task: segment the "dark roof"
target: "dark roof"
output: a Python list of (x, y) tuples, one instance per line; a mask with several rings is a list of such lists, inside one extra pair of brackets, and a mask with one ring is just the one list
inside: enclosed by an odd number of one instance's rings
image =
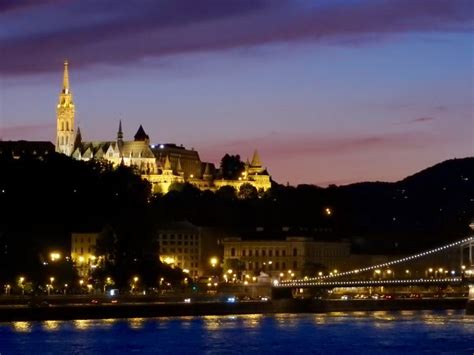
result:
[(134, 140), (137, 141), (142, 141), (149, 140), (149, 137), (145, 132), (142, 126), (143, 125), (140, 125), (138, 130), (134, 137)]

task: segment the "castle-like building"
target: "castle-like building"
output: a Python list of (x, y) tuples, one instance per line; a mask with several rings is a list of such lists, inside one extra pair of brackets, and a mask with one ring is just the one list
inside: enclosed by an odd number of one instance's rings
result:
[(132, 141), (125, 140), (120, 120), (116, 140), (102, 141), (87, 141), (83, 140), (80, 129), (75, 127), (75, 107), (70, 87), (68, 62), (64, 61), (63, 83), (57, 107), (56, 151), (80, 160), (103, 159), (110, 162), (115, 166), (122, 164), (135, 167), (139, 171), (143, 178), (150, 182), (154, 193), (167, 193), (171, 184), (188, 182), (202, 190), (216, 190), (224, 186), (232, 186), (238, 191), (243, 184), (249, 184), (253, 186), (259, 191), (265, 191), (271, 187), (270, 176), (262, 164), (257, 151), (255, 151), (251, 162), (246, 161), (244, 170), (239, 178), (235, 180), (222, 179), (222, 172), (211, 163), (201, 161), (198, 152), (193, 149), (189, 150), (180, 145), (172, 144), (151, 144), (150, 139), (141, 125), (140, 125)]

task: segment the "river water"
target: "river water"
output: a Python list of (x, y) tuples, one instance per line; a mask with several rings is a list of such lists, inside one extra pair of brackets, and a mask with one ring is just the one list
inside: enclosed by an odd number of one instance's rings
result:
[(0, 323), (0, 354), (88, 354), (149, 353), (172, 354), (239, 354), (243, 353), (268, 354), (297, 354), (412, 353), (441, 353), (474, 354), (474, 316), (466, 316), (463, 311), (402, 311), (398, 312), (362, 312), (314, 314), (247, 315), (162, 318), (144, 318)]

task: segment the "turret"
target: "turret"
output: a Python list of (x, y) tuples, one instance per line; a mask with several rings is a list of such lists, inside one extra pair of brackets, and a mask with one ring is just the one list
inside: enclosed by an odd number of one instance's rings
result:
[(167, 155), (165, 159), (165, 164), (164, 162), (163, 170), (172, 171), (171, 163), (169, 157), (169, 155)]
[(184, 176), (184, 171), (183, 171), (180, 158), (178, 156), (177, 165), (177, 169), (176, 167), (177, 172), (180, 176)]
[(251, 163), (251, 167), (262, 167), (262, 164), (257, 150), (255, 150), (253, 155)]
[(212, 175), (209, 163), (206, 163), (203, 175), (203, 179), (206, 180), (212, 180)]
[(260, 173), (264, 172), (265, 168), (264, 168), (257, 150), (255, 150), (250, 164), (248, 168), (247, 170), (246, 168), (246, 173), (248, 173), (250, 175), (260, 174)]

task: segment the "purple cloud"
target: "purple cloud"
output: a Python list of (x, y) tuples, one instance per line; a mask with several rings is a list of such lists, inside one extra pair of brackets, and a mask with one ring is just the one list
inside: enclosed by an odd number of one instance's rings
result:
[(414, 123), (429, 122), (435, 120), (435, 118), (431, 117), (420, 117), (415, 119), (414, 119), (408, 122), (409, 123)]
[[(432, 138), (426, 134), (418, 132), (402, 132), (398, 133), (386, 133), (363, 136), (352, 136), (348, 137), (338, 136), (329, 137), (325, 136), (304, 134), (298, 135), (271, 134), (267, 136), (248, 139), (236, 140), (210, 146), (200, 146), (200, 152), (201, 156), (212, 161), (219, 161), (223, 154), (227, 153), (240, 154), (245, 158), (246, 154), (250, 157), (253, 149), (258, 148), (267, 159), (275, 161), (282, 159), (300, 158), (304, 156), (332, 156), (349, 155), (367, 152), (373, 150), (396, 150), (415, 149), (426, 146), (432, 142)], [(249, 151), (243, 152), (241, 147), (247, 147)]]
[(0, 73), (11, 75), (56, 70), (63, 58), (68, 57), (76, 67), (104, 64), (115, 65), (168, 55), (201, 51), (218, 50), (280, 42), (304, 41), (323, 41), (356, 42), (376, 36), (417, 31), (472, 31), (474, 3), (469, 0), (378, 0), (344, 1), (332, 0), (313, 4), (308, 1), (276, 0), (135, 0), (124, 1), (102, 0), (40, 1), (41, 6), (32, 5), (32, 1), (26, 0), (20, 1), (20, 7), (16, 8), (12, 1), (8, 0), (2, 7), (9, 10), (0, 14), (3, 30), (0, 39), (2, 58), (0, 62)]

